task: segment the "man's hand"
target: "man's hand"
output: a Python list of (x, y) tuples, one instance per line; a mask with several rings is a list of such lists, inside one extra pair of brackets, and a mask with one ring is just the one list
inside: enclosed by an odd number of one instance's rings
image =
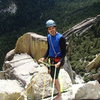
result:
[(41, 58), (37, 61), (39, 62), (43, 62), (45, 58)]
[(58, 68), (60, 66), (61, 62), (57, 62), (59, 63), (55, 64), (55, 67)]

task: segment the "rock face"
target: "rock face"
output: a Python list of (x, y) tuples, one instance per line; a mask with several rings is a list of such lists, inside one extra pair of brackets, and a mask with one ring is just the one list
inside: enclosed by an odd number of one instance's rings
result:
[(39, 35), (35, 33), (27, 33), (25, 34), (19, 38), (16, 44), (15, 51), (15, 53), (26, 53), (32, 56), (33, 58), (38, 59), (43, 56), (44, 56), (45, 51), (46, 53), (47, 45), (47, 41), (46, 43), (47, 39), (47, 38), (43, 36)]
[(65, 32), (63, 34), (67, 41), (69, 38), (69, 37), (73, 35), (73, 34), (77, 34), (75, 35), (80, 34), (81, 35), (82, 34), (86, 31), (90, 29), (93, 25), (100, 17), (100, 15), (96, 16), (98, 17), (88, 18), (80, 23), (74, 26)]
[(67, 59), (67, 55), (65, 58), (64, 66), (63, 64), (65, 70), (67, 71), (71, 79), (72, 83), (75, 83), (74, 80), (73, 70), (72, 70), (69, 60)]

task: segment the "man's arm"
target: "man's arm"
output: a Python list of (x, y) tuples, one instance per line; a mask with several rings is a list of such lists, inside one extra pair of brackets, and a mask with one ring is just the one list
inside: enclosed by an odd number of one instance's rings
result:
[(64, 59), (64, 58), (66, 55), (67, 50), (66, 49), (66, 41), (64, 37), (61, 37), (59, 43), (60, 43), (60, 47), (62, 55), (62, 57), (60, 61), (61, 63)]

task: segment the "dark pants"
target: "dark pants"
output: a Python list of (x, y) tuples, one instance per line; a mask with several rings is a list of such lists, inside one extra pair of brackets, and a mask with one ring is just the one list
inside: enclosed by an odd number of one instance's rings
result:
[[(59, 72), (62, 65), (63, 66), (64, 65), (64, 61), (62, 61), (60, 66), (57, 68), (56, 67), (56, 72), (55, 79), (58, 79)], [(49, 71), (50, 69), (50, 74), (53, 80), (54, 78), (55, 70), (55, 66), (50, 66)], [(53, 62), (51, 58), (51, 63), (56, 64), (56, 62)]]
[[(55, 66), (50, 66), (50, 70), (49, 68), (50, 72), (50, 74), (53, 80), (54, 78), (55, 70)], [(60, 71), (60, 67), (58, 67), (57, 69), (56, 67), (56, 72), (55, 79), (58, 79), (59, 71)]]

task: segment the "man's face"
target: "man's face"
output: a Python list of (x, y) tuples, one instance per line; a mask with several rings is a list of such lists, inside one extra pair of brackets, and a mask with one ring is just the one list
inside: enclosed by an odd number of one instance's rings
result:
[(52, 26), (50, 27), (48, 27), (48, 32), (53, 36), (57, 35), (56, 34), (56, 27)]

